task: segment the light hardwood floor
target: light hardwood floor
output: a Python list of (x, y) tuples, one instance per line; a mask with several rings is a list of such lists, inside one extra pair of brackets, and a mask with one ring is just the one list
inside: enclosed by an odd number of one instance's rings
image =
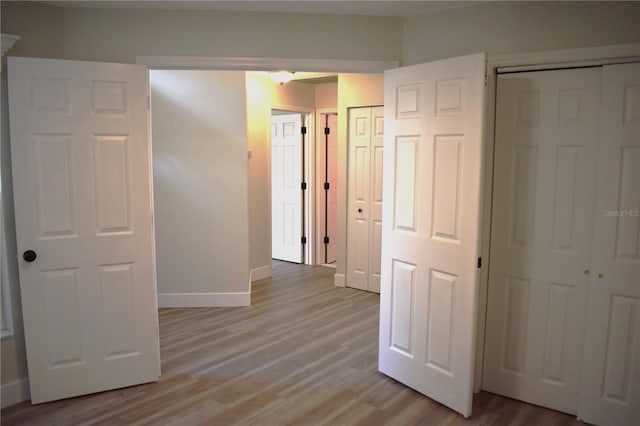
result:
[(159, 314), (162, 367), (162, 375), (159, 382), (34, 406), (23, 403), (1, 410), (2, 425), (197, 425), (316, 425), (320, 424), (357, 425), (565, 425), (580, 424), (571, 416), (484, 392), (475, 395), (472, 417), (468, 419), (377, 372), (379, 296), (375, 294), (333, 286), (333, 269), (274, 262), (273, 278), (254, 283), (251, 308), (215, 308), (161, 309)]

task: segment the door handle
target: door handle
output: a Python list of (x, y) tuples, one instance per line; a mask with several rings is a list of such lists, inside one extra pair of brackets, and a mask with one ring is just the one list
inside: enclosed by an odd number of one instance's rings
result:
[(358, 213), (362, 213), (363, 211), (363, 209), (362, 208), (358, 208), (357, 212), (358, 210)]
[(36, 252), (32, 250), (26, 250), (23, 254), (23, 258), (26, 262), (30, 263), (36, 260), (37, 256)]

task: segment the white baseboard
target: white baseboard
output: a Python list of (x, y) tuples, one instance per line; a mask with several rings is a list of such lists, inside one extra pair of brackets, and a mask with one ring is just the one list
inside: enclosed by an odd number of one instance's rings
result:
[(1, 385), (0, 408), (4, 408), (30, 399), (30, 391), (28, 378), (23, 378), (25, 379), (18, 380), (11, 383)]
[(266, 265), (268, 266), (264, 266), (256, 268), (250, 270), (250, 282), (252, 282), (271, 277), (272, 275), (272, 269), (271, 265)]
[(243, 292), (241, 293), (164, 293), (158, 294), (158, 308), (164, 308), (200, 307), (233, 307), (250, 306), (250, 292)]
[(336, 274), (338, 273), (334, 274), (334, 285), (338, 287), (346, 287), (346, 278), (344, 274)]

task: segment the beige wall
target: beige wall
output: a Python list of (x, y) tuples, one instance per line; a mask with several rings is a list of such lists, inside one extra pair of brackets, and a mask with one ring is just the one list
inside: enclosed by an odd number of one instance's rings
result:
[(8, 56), (33, 56), (49, 58), (64, 58), (64, 12), (61, 8), (26, 2), (2, 1), (0, 4), (0, 20), (2, 33), (14, 34), (21, 37), (10, 51)]
[(348, 109), (354, 107), (384, 105), (384, 74), (339, 74), (338, 85), (338, 204), (338, 232), (336, 275), (336, 285), (344, 285), (347, 251), (346, 243), (347, 229), (347, 195), (348, 135)]
[(321, 58), (344, 59), (399, 60), (402, 38), (402, 22), (401, 18), (267, 13), (246, 13), (193, 10), (189, 11), (168, 10), (100, 9), (67, 9), (65, 16), (65, 54), (66, 58), (122, 62), (135, 62), (135, 55), (198, 55), (203, 56)]
[(498, 1), (405, 19), (402, 64), (407, 65), (475, 53), (502, 54), (629, 43), (640, 41), (640, 2), (528, 2)]
[(159, 302), (183, 293), (247, 293), (249, 289), (248, 219), (247, 214), (247, 157), (245, 73), (240, 71), (175, 70), (151, 70), (150, 75), (152, 120), (154, 202), (158, 288)]
[(247, 117), (248, 147), (252, 152), (252, 158), (248, 160), (249, 200), (250, 269), (254, 271), (259, 268), (269, 269), (271, 265), (271, 159), (270, 153), (271, 109), (275, 107), (294, 110), (298, 109), (313, 110), (315, 102), (315, 93), (314, 86), (302, 83), (292, 82), (282, 85), (276, 84), (267, 77), (250, 71), (247, 75)]
[[(2, 386), (27, 377), (27, 371), (20, 301), (20, 294), (16, 256), (15, 217), (14, 212), (10, 156), (8, 102), (6, 81), (7, 75), (6, 66), (3, 65), (2, 72), (1, 102), (2, 128), (0, 141), (1, 155), (2, 190), (4, 218), (4, 230), (6, 241), (9, 279), (14, 331), (14, 336), (3, 339), (0, 345), (1, 355), (1, 365), (0, 378)], [(64, 39), (63, 27), (64, 15), (62, 9), (36, 4), (1, 1), (0, 26), (3, 33), (19, 35), (21, 38), (8, 53), (9, 56), (29, 56), (59, 58), (63, 57)], [(2, 64), (6, 63), (5, 57)]]
[(336, 82), (334, 83), (329, 83), (319, 84), (315, 85), (315, 108), (337, 108), (338, 102), (338, 83)]

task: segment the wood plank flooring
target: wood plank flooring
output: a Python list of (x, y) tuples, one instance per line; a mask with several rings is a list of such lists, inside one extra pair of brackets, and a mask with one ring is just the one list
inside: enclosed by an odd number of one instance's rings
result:
[(161, 309), (159, 314), (162, 367), (162, 375), (159, 382), (34, 406), (23, 403), (1, 410), (1, 425), (321, 425), (573, 425), (579, 423), (571, 416), (484, 392), (475, 395), (472, 417), (468, 419), (377, 372), (379, 296), (375, 294), (333, 286), (334, 269), (275, 262), (272, 278), (253, 283), (251, 308), (213, 308)]

